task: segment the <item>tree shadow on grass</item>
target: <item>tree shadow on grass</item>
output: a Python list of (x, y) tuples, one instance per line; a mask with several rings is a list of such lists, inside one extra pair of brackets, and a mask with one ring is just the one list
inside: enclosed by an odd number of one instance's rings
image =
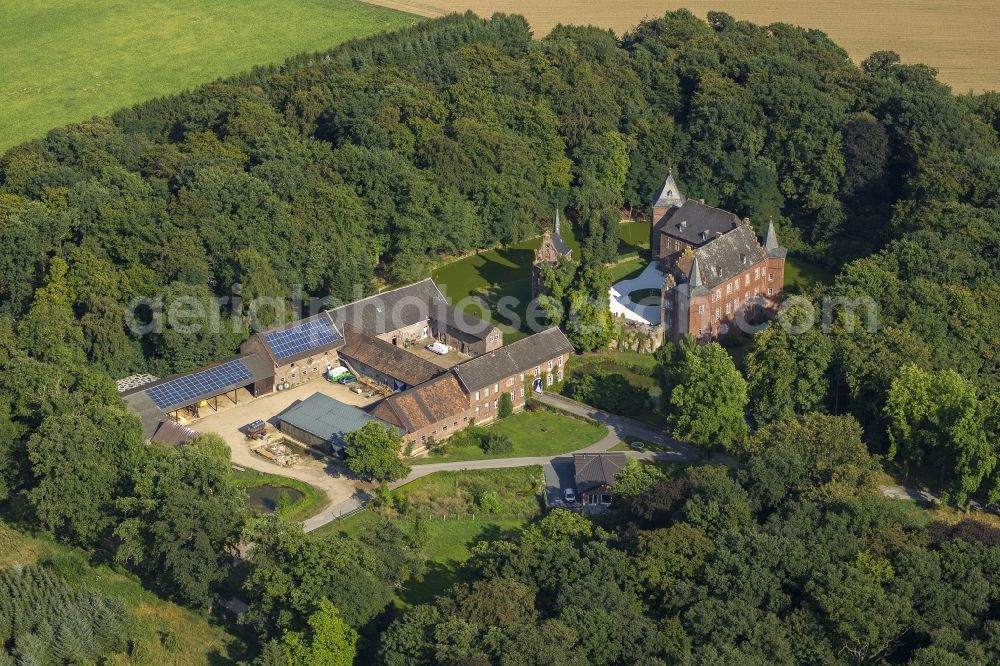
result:
[[(399, 596), (401, 600), (408, 604), (430, 603), (435, 597), (445, 593), (456, 583), (466, 582), (470, 580), (470, 576), (463, 568), (463, 562), (453, 559), (449, 559), (442, 562), (428, 561), (424, 575), (418, 579), (412, 579)], [(464, 544), (470, 548), (475, 542), (493, 540), (501, 538), (507, 530), (502, 529), (499, 525), (489, 524)]]

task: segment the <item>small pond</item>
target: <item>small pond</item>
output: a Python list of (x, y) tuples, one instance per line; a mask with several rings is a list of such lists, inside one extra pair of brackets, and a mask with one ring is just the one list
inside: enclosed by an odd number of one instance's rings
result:
[(303, 493), (296, 489), (283, 486), (263, 485), (247, 489), (250, 507), (254, 510), (263, 513), (275, 512), (283, 496), (289, 507), (303, 498)]

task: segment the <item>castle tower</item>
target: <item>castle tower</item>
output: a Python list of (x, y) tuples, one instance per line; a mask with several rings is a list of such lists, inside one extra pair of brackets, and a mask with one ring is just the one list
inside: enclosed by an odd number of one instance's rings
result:
[(680, 190), (670, 170), (664, 182), (654, 195), (651, 201), (651, 247), (655, 251), (659, 230), (673, 211), (683, 206), (687, 199)]
[(763, 246), (766, 254), (766, 266), (767, 280), (764, 294), (766, 298), (766, 309), (775, 312), (779, 304), (784, 282), (785, 261), (787, 254), (787, 249), (780, 245), (772, 217), (769, 221)]

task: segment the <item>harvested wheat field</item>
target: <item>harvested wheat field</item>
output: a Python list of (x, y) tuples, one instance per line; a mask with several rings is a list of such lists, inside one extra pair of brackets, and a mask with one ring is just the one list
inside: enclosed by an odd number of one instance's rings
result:
[(1000, 89), (1000, 3), (996, 0), (749, 0), (689, 0), (684, 3), (650, 0), (446, 0), (367, 0), (378, 4), (426, 16), (470, 9), (483, 17), (502, 12), (521, 14), (527, 18), (538, 35), (546, 34), (556, 24), (590, 24), (611, 28), (620, 34), (645, 18), (660, 16), (668, 10), (685, 7), (702, 18), (710, 11), (724, 11), (738, 18), (760, 24), (783, 22), (824, 31), (858, 62), (874, 51), (888, 49), (899, 52), (904, 62), (922, 62), (939, 69), (939, 78), (958, 92)]

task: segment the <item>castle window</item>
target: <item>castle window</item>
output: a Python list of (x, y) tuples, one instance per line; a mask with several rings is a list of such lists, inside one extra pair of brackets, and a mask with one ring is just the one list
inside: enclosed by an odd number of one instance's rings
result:
[(489, 387), (487, 387), (483, 390), (484, 396), (484, 397), (488, 397), (490, 395), (490, 391)]
[(727, 296), (731, 294), (732, 292), (732, 286), (731, 284), (727, 284), (727, 287), (726, 292)]
[(525, 394), (525, 390), (523, 385), (522, 385), (519, 390), (519, 394), (521, 398), (523, 398)]
[(749, 273), (745, 275), (745, 280), (744, 282), (745, 286), (749, 286), (750, 282), (750, 277)]
[(475, 400), (478, 401), (480, 400), (480, 393), (478, 390), (475, 394)]
[(553, 377), (552, 373), (548, 373), (546, 379), (547, 386), (553, 384)]
[(704, 304), (700, 304), (702, 305), (699, 305), (699, 314), (703, 314), (705, 310), (705, 308)]
[(772, 296), (773, 294), (773, 290), (770, 288), (768, 288), (767, 292), (768, 296)]
[(551, 360), (549, 360), (547, 364), (547, 369), (550, 370), (552, 369), (553, 365), (553, 361)]
[(725, 309), (727, 315), (729, 315), (731, 312), (731, 304), (729, 303), (727, 303)]
[(756, 268), (754, 274), (754, 279), (759, 279), (760, 275), (760, 269), (758, 268)]
[(717, 322), (720, 318), (720, 309), (718, 308), (716, 308), (715, 313), (715, 319)]
[(561, 368), (557, 374), (557, 380), (561, 382), (563, 379), (564, 378), (563, 371), (562, 372)]
[(557, 365), (561, 366), (563, 363), (563, 357), (561, 356), (559, 356), (556, 360)]
[(721, 300), (721, 290), (717, 289), (715, 293), (715, 297), (717, 300)]
[(495, 383), (494, 386), (494, 393), (499, 393), (499, 383)]
[(740, 306), (740, 300), (738, 295), (735, 299), (734, 305), (734, 309), (738, 310)]
[(772, 273), (768, 273), (768, 281), (773, 281), (774, 277), (774, 274)]

